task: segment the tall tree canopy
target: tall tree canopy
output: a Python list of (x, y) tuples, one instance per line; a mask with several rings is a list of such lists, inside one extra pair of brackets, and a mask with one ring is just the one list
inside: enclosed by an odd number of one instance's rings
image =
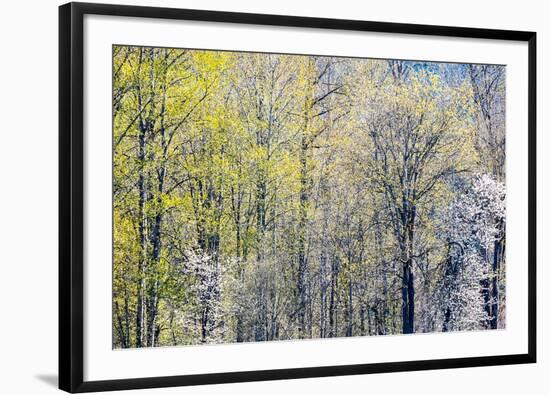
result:
[(113, 210), (114, 222), (113, 303), (113, 344), (118, 348), (445, 331), (492, 329), (505, 326), (505, 152), (504, 148), (505, 68), (498, 66), (417, 62), (117, 46), (113, 47)]

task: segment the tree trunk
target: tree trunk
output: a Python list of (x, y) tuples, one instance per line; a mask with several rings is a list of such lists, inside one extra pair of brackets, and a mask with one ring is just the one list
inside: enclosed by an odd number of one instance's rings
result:
[(365, 336), (366, 335), (365, 326), (365, 311), (366, 309), (364, 304), (362, 303), (361, 305), (359, 315), (360, 313), (360, 334), (361, 336)]
[(499, 282), (500, 264), (502, 259), (503, 253), (503, 240), (494, 240), (494, 251), (493, 258), (492, 275), (493, 273), (491, 288), (491, 312), (490, 325), (491, 329), (497, 329), (498, 325), (499, 309), (499, 300), (500, 296), (499, 291)]
[(409, 203), (408, 198), (405, 198), (403, 206), (403, 211), (402, 216), (404, 224), (403, 237), (405, 240), (401, 243), (402, 253), (403, 271), (402, 276), (402, 332), (405, 334), (414, 333), (415, 294), (414, 283), (413, 263), (414, 247), (414, 230), (416, 211), (415, 207)]
[(307, 186), (307, 139), (303, 135), (300, 150), (300, 199), (298, 227), (298, 280), (297, 284), (298, 302), (298, 311), (299, 339), (304, 337), (306, 323), (305, 320), (306, 314), (305, 310), (306, 304), (306, 273), (307, 269), (306, 250), (306, 240), (307, 210), (308, 199)]
[(147, 223), (145, 211), (146, 193), (145, 180), (145, 176), (143, 168), (145, 159), (145, 150), (147, 125), (145, 121), (140, 121), (139, 148), (138, 159), (141, 165), (138, 182), (139, 198), (138, 208), (139, 226), (138, 232), (139, 236), (140, 255), (139, 260), (138, 275), (136, 313), (136, 347), (142, 347), (144, 343), (144, 320), (145, 306), (144, 302), (145, 282), (145, 272), (147, 264), (147, 250), (146, 229)]
[[(164, 74), (161, 86), (162, 93), (161, 100), (161, 105), (159, 117), (159, 132), (161, 140), (161, 144), (162, 154), (160, 167), (157, 168), (158, 183), (156, 201), (156, 212), (152, 232), (150, 237), (151, 251), (151, 269), (149, 274), (152, 280), (148, 290), (147, 315), (147, 347), (154, 347), (158, 339), (157, 336), (159, 332), (156, 325), (158, 311), (159, 299), (159, 287), (158, 266), (160, 262), (162, 243), (161, 239), (164, 210), (163, 205), (163, 198), (165, 179), (167, 170), (166, 165), (166, 161), (168, 153), (168, 145), (164, 121), (166, 108), (166, 91), (167, 87), (166, 76), (167, 68), (165, 63)], [(151, 51), (151, 65), (150, 74), (152, 98), (154, 94), (154, 75), (153, 71), (154, 57), (153, 51)], [(149, 127), (153, 133), (154, 124), (150, 123)], [(167, 61), (167, 52), (165, 49), (165, 62)]]
[(329, 310), (329, 330), (328, 337), (336, 337), (336, 305), (337, 301), (336, 299), (337, 295), (336, 295), (338, 284), (338, 271), (339, 271), (337, 259), (336, 257), (333, 257), (331, 267), (330, 293)]
[(155, 332), (158, 307), (158, 292), (159, 282), (157, 270), (157, 267), (160, 260), (161, 238), (161, 230), (162, 216), (160, 213), (156, 215), (153, 229), (153, 233), (151, 241), (152, 249), (151, 265), (153, 269), (152, 280), (148, 290), (147, 313), (147, 347), (155, 347)]
[(266, 186), (265, 174), (263, 169), (260, 169), (256, 183), (256, 209), (257, 245), (257, 261), (261, 261), (264, 254), (262, 250), (262, 246), (265, 233), (266, 225), (266, 197), (267, 193)]
[(353, 284), (352, 279), (350, 274), (348, 283), (348, 324), (346, 332), (346, 336), (350, 337), (353, 336)]
[(407, 261), (403, 266), (402, 295), (402, 333), (407, 334), (414, 332), (414, 280), (411, 261), (407, 259)]

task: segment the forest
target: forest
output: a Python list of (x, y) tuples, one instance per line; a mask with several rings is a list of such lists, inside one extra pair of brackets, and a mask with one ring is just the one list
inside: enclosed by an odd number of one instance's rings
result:
[(505, 66), (402, 60), (254, 53), (114, 45), (113, 50), (113, 270), (112, 321), (113, 348), (127, 348), (481, 330), (504, 329), (506, 320), (505, 111)]

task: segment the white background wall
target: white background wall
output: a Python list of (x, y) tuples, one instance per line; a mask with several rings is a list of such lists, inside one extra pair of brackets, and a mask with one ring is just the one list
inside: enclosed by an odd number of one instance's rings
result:
[[(0, 215), (0, 392), (7, 394), (55, 394), (57, 382), (57, 58), (57, 0), (27, 1), (4, 2), (0, 9)], [(548, 12), (543, 1), (495, 1), (463, 0), (451, 2), (424, 0), (361, 1), (353, 0), (291, 0), (263, 1), (245, 0), (131, 1), (116, 0), (120, 3), (249, 12), (493, 28), (538, 31), (538, 152), (539, 248), (538, 271), (539, 362), (535, 365), (478, 368), (269, 382), (137, 391), (125, 393), (192, 394), (282, 394), (398, 393), (417, 394), (547, 394), (550, 390), (550, 351), (544, 331), (549, 327), (548, 306), (550, 291), (544, 288), (550, 273), (544, 266), (543, 248), (548, 242), (548, 232), (541, 224), (550, 222), (547, 206), (549, 186), (544, 170), (550, 170), (550, 138), (544, 132), (550, 120), (546, 105), (550, 98), (550, 81), (545, 72), (549, 71), (550, 59)]]

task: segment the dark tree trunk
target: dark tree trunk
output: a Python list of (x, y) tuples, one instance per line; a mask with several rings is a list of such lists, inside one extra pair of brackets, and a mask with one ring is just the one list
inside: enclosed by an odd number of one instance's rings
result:
[(498, 325), (499, 309), (499, 300), (500, 296), (499, 291), (499, 280), (500, 264), (502, 259), (503, 253), (503, 240), (495, 240), (494, 245), (493, 263), (492, 270), (493, 278), (492, 276), (491, 293), (491, 310), (490, 325), (491, 329), (497, 329)]
[(202, 313), (201, 320), (201, 343), (207, 343), (208, 329), (209, 313), (209, 309), (205, 308)]
[(267, 190), (265, 176), (264, 171), (260, 170), (258, 175), (258, 179), (256, 185), (256, 209), (257, 245), (257, 261), (261, 260), (264, 254), (262, 250), (262, 245), (265, 233), (266, 227), (266, 200)]
[(148, 128), (146, 121), (141, 121), (139, 127), (139, 147), (138, 158), (141, 167), (138, 180), (139, 200), (138, 207), (139, 227), (138, 231), (139, 235), (140, 255), (139, 260), (138, 275), (136, 313), (136, 347), (142, 347), (144, 343), (144, 320), (145, 306), (144, 302), (145, 282), (145, 272), (147, 264), (147, 250), (146, 229), (147, 223), (145, 211), (146, 193), (145, 180), (145, 176), (143, 168), (145, 159), (146, 132)]
[(403, 265), (402, 282), (402, 332), (406, 334), (414, 333), (415, 294), (414, 283), (413, 261), (414, 249), (414, 231), (416, 212), (415, 207), (411, 205), (407, 199), (404, 200), (402, 219), (405, 225), (403, 235), (405, 240), (401, 243), (403, 251), (402, 258)]
[[(486, 313), (487, 317), (487, 321), (485, 323), (486, 327), (489, 328), (491, 327), (491, 320), (492, 315), (491, 308), (491, 284), (489, 278), (489, 274), (484, 278), (480, 281), (481, 291), (484, 305), (484, 309)], [(490, 265), (489, 259), (487, 255), (487, 250), (483, 247), (481, 247), (481, 254), (484, 261), (486, 265)], [(491, 269), (489, 268), (487, 273), (491, 273)]]
[[(162, 218), (163, 220), (162, 208), (159, 208), (159, 212), (156, 214), (155, 218), (150, 242), (152, 251), (151, 256), (152, 276), (148, 291), (147, 314), (147, 347), (154, 347), (156, 340), (155, 332), (158, 309), (159, 298), (158, 293), (159, 284), (158, 273), (158, 265), (160, 261), (161, 247), (162, 249), (161, 238)], [(159, 181), (159, 195), (156, 202), (161, 205), (161, 195), (163, 191), (165, 171), (163, 167), (160, 172)]]
[[(159, 289), (158, 266), (160, 262), (162, 243), (161, 239), (163, 218), (163, 197), (166, 173), (167, 171), (166, 166), (163, 164), (157, 170), (157, 176), (158, 180), (156, 202), (157, 207), (150, 239), (151, 249), (151, 267), (150, 274), (152, 278), (148, 290), (147, 313), (147, 347), (154, 347), (158, 340), (157, 319), (159, 300)], [(164, 124), (166, 92), (166, 75), (164, 75), (162, 101), (160, 111), (160, 131), (162, 154), (162, 163), (166, 162), (168, 146)], [(151, 133), (154, 126), (150, 124)], [(153, 56), (151, 53), (151, 61), (153, 64)], [(150, 80), (154, 81), (152, 75)]]
[(329, 310), (329, 330), (328, 337), (336, 337), (336, 312), (337, 296), (338, 278), (339, 264), (336, 257), (333, 257), (331, 267), (330, 293)]
[(298, 304), (298, 313), (299, 337), (303, 338), (305, 333), (306, 319), (306, 273), (307, 269), (306, 248), (306, 236), (307, 214), (308, 195), (307, 190), (307, 140), (304, 135), (302, 138), (300, 153), (300, 202), (298, 228), (298, 277), (297, 282)]
[(348, 290), (348, 323), (346, 332), (346, 336), (350, 337), (353, 336), (353, 282), (350, 275), (349, 279)]
[(365, 328), (365, 311), (366, 309), (364, 304), (361, 304), (360, 313), (359, 311), (360, 317), (360, 334), (361, 336), (365, 336), (366, 335)]
[(152, 278), (148, 288), (147, 309), (147, 347), (154, 347), (156, 342), (155, 333), (156, 322), (158, 310), (158, 291), (159, 283), (157, 271), (157, 266), (160, 260), (161, 238), (161, 231), (162, 215), (160, 214), (156, 214), (151, 241), (152, 249), (151, 265), (153, 266), (154, 273), (152, 273)]
[(412, 264), (409, 259), (403, 266), (402, 295), (402, 333), (407, 334), (414, 333), (414, 280), (412, 268)]
[(451, 312), (450, 308), (446, 308), (444, 319), (442, 331), (444, 332), (448, 332), (450, 329), (450, 325), (449, 327), (450, 322)]

